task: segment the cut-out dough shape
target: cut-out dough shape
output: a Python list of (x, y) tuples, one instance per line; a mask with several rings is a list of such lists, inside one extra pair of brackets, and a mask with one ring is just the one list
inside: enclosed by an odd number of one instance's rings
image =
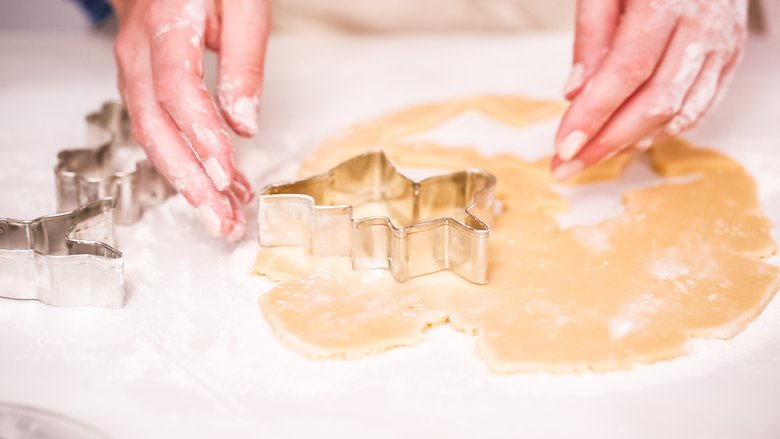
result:
[[(427, 328), (444, 323), (477, 338), (477, 352), (494, 372), (541, 371), (554, 372), (607, 371), (683, 356), (692, 338), (730, 338), (745, 328), (764, 308), (780, 284), (780, 269), (761, 260), (775, 252), (769, 221), (761, 213), (754, 179), (733, 160), (715, 151), (695, 148), (677, 139), (655, 145), (650, 154), (653, 168), (665, 178), (699, 174), (693, 181), (629, 191), (624, 194), (625, 214), (597, 224), (560, 230), (553, 214), (566, 210), (567, 201), (550, 188), (549, 159), (530, 163), (508, 154), (486, 157), (471, 148), (442, 148), (434, 144), (405, 144), (403, 138), (429, 129), (466, 110), (474, 110), (518, 128), (561, 114), (561, 104), (500, 95), (413, 107), (355, 127), (328, 140), (303, 163), (303, 173), (320, 172), (354, 155), (379, 146), (400, 166), (455, 170), (475, 166), (489, 171), (498, 177), (497, 197), (505, 207), (491, 232), (489, 285), (473, 285), (446, 271), (399, 284), (386, 271), (353, 272), (348, 258), (314, 257), (299, 249), (281, 248), (262, 249), (258, 254), (254, 272), (279, 281), (260, 301), (262, 312), (278, 335), (292, 348), (312, 358), (353, 358), (421, 341)], [(618, 179), (631, 156), (623, 155), (584, 173), (579, 181)]]

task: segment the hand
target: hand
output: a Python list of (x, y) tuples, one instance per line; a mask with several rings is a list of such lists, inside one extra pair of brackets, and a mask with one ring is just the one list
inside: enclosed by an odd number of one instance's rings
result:
[(551, 164), (555, 178), (560, 181), (570, 178), (586, 167), (606, 159), (629, 147), (648, 148), (656, 136), (677, 134), (692, 127), (720, 97), (727, 86), (747, 35), (746, 24), (747, 0), (578, 0), (578, 5), (573, 69), (564, 94), (572, 103), (563, 118), (556, 136), (557, 155)]
[(119, 88), (132, 120), (133, 134), (157, 169), (197, 210), (201, 219), (212, 235), (239, 238), (243, 233), (246, 224), (239, 204), (248, 202), (252, 196), (250, 185), (236, 168), (231, 140), (221, 121), (219, 113), (204, 84), (202, 63), (205, 47), (219, 52), (218, 97), (219, 105), (226, 121), (235, 132), (243, 136), (252, 136), (257, 129), (258, 95), (262, 83), (264, 55), (269, 27), (269, 7), (266, 0), (112, 0), (120, 22), (120, 31), (115, 43), (115, 53), (119, 71)]

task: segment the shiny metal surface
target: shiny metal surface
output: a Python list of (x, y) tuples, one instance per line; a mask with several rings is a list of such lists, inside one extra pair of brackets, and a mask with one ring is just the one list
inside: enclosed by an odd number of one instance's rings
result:
[(114, 102), (106, 102), (100, 111), (87, 116), (87, 123), (90, 141), (97, 146), (90, 148), (65, 150), (59, 153), (58, 162), (54, 169), (57, 195), (57, 210), (61, 212), (108, 197), (116, 199), (115, 222), (126, 226), (139, 220), (145, 210), (159, 204), (176, 191), (154, 168), (146, 159), (140, 146), (133, 142), (128, 114), (121, 104)]
[(24, 405), (0, 402), (0, 438), (9, 439), (105, 439), (109, 436), (95, 428), (79, 421), (54, 412)]
[(306, 246), (316, 255), (351, 257), (353, 269), (387, 268), (400, 283), (414, 277), (447, 269), (474, 283), (483, 284), (488, 282), (488, 239), (494, 213), (495, 176), (487, 172), (475, 169), (434, 177), (416, 182), (402, 175), (380, 150), (356, 156), (327, 172), (299, 181), (266, 186), (259, 195), (258, 223), (260, 246)]
[(0, 219), (0, 296), (16, 299), (34, 299), (50, 305), (59, 306), (89, 305), (110, 308), (121, 308), (125, 302), (123, 271), (124, 259), (122, 253), (114, 248), (114, 200), (102, 199), (72, 211), (46, 216), (30, 221)]

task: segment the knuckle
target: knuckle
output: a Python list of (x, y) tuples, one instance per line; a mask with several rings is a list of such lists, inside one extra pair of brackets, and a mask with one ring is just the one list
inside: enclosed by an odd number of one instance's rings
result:
[(169, 18), (165, 9), (169, 6), (164, 2), (151, 2), (147, 7), (146, 11), (139, 19), (140, 25), (153, 36), (155, 30)]
[(136, 117), (132, 118), (133, 121), (131, 125), (131, 133), (134, 139), (146, 150), (150, 144), (148, 122), (145, 115), (138, 115), (141, 117)]
[(734, 39), (736, 47), (742, 47), (746, 42), (748, 38), (748, 30), (746, 26), (742, 25), (737, 25), (734, 30)]
[(647, 96), (650, 96), (648, 110), (648, 116), (664, 119), (670, 118), (677, 114), (680, 110), (682, 97), (678, 96), (681, 93), (675, 93), (668, 85), (654, 84), (647, 89)]
[(264, 68), (262, 63), (253, 63), (242, 66), (242, 70), (245, 76), (255, 81), (259, 81), (264, 75)]
[(128, 69), (130, 66), (134, 57), (135, 50), (133, 42), (133, 35), (129, 32), (120, 32), (117, 36), (115, 40), (113, 49), (118, 66), (122, 69)]
[(635, 87), (645, 82), (650, 76), (652, 72), (651, 67), (648, 62), (632, 57), (621, 63), (617, 70), (618, 74), (624, 82), (634, 87)]
[(144, 145), (146, 144), (146, 139), (145, 132), (140, 123), (133, 123), (131, 129), (131, 133), (133, 137), (139, 144)]
[(188, 73), (184, 70), (178, 69), (164, 69), (155, 75), (154, 87), (154, 91), (159, 103), (167, 108), (179, 102), (182, 91), (189, 83)]

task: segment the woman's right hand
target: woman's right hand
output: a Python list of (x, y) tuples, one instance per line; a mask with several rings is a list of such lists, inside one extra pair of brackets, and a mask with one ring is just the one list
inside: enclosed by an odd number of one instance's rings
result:
[(270, 23), (268, 0), (113, 0), (114, 8), (119, 18), (120, 30), (114, 47), (119, 73), (119, 89), (131, 116), (133, 134), (157, 169), (196, 209), (202, 221), (213, 236), (225, 236), (236, 239), (243, 234), (246, 222), (239, 207), (252, 199), (252, 191), (247, 179), (236, 169), (232, 143), (220, 117), (219, 110), (206, 89), (203, 79), (203, 55), (206, 48), (219, 52), (218, 93), (219, 107), (228, 125), (239, 135), (250, 137), (257, 130), (258, 96), (262, 84), (264, 56)]

